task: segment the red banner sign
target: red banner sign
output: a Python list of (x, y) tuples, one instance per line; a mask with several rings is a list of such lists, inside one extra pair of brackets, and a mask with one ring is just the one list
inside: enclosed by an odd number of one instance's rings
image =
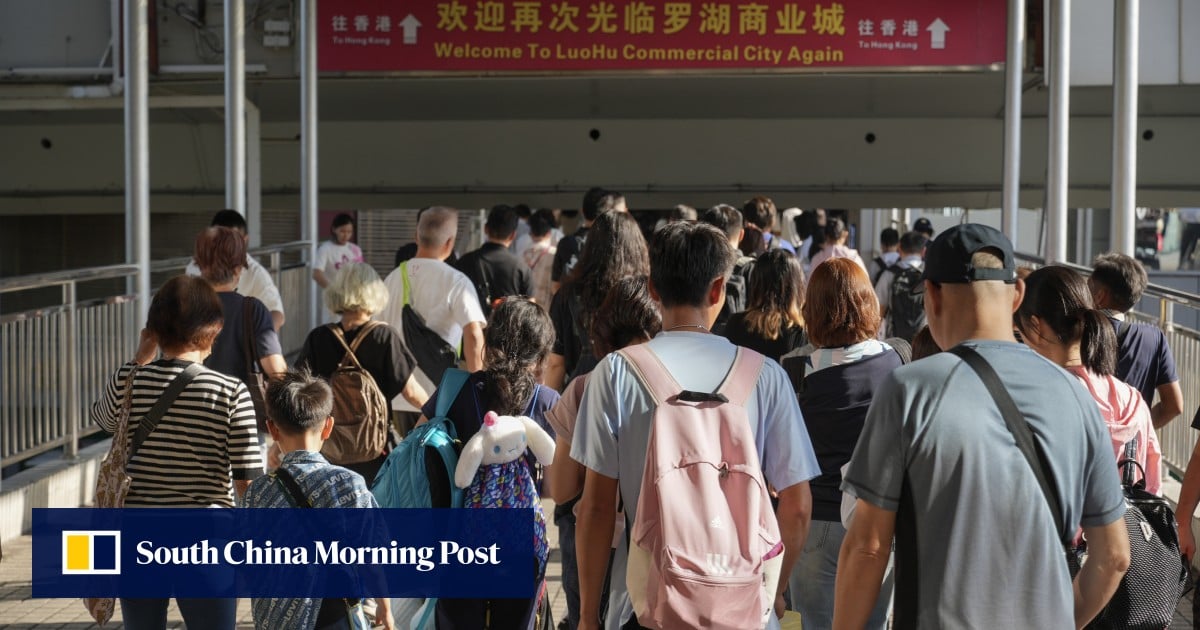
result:
[(326, 0), (319, 3), (319, 68), (326, 72), (417, 72), (454, 73), (752, 69), (775, 70), (989, 66), (1005, 59), (1006, 0), (874, 0), (824, 1), (738, 0), (659, 2), (630, 0)]

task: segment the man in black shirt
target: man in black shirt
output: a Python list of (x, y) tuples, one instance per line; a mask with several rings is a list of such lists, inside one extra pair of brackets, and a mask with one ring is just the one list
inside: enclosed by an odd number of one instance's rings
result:
[(497, 205), (489, 212), (485, 225), (486, 242), (478, 249), (468, 253), (459, 259), (455, 267), (469, 278), (475, 287), (485, 316), (490, 314), (493, 306), (504, 297), (517, 295), (532, 296), (532, 274), (528, 267), (508, 249), (516, 235), (518, 215), (512, 207), (505, 205)]
[(551, 272), (553, 290), (557, 292), (563, 281), (573, 268), (582, 250), (588, 230), (597, 217), (604, 211), (627, 211), (625, 199), (622, 194), (606, 190), (599, 187), (592, 187), (585, 193), (582, 204), (583, 224), (575, 233), (560, 240), (558, 244)]

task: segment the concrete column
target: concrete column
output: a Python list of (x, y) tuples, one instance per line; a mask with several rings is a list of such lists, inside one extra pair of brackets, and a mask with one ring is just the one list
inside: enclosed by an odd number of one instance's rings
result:
[(148, 0), (126, 0), (124, 37), (125, 47), (124, 59), (126, 83), (124, 95), (126, 214), (126, 238), (127, 260), (139, 268), (134, 292), (139, 298), (138, 323), (144, 322), (151, 296), (150, 273), (150, 185), (149, 177), (148, 90)]
[(225, 125), (226, 207), (237, 211), (246, 217), (246, 127), (245, 104), (245, 63), (244, 0), (224, 0), (225, 65)]
[(1025, 30), (1025, 0), (1008, 0), (1006, 79), (1002, 208), (1002, 230), (1012, 243), (1018, 250), (1018, 226), (1020, 179), (1023, 80)]
[(1135, 247), (1136, 223), (1135, 213), (1137, 181), (1137, 141), (1139, 37), (1139, 0), (1115, 0), (1114, 7), (1113, 112), (1113, 142), (1111, 214), (1111, 251), (1133, 256)]
[(1048, 145), (1046, 259), (1047, 263), (1066, 262), (1067, 241), (1069, 123), (1070, 61), (1070, 20), (1071, 0), (1049, 0), (1049, 30), (1050, 54), (1048, 68), (1050, 95), (1048, 122)]

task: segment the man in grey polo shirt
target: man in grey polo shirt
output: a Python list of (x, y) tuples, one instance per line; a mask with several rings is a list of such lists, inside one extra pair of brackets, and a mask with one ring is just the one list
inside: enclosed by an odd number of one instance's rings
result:
[[(870, 613), (895, 535), (895, 628), (1082, 628), (1109, 600), (1129, 563), (1129, 544), (1123, 519), (1125, 504), (1111, 452), (1110, 439), (1095, 403), (1071, 375), (1013, 340), (1011, 319), (1025, 288), (1016, 277), (1011, 245), (1002, 234), (986, 226), (967, 224), (943, 232), (927, 249), (924, 282), (928, 323), (935, 340), (943, 349), (962, 344), (977, 351), (995, 369), (1029, 425), (1042, 452), (1048, 454), (1049, 476), (1066, 524), (1060, 532), (1034, 474), (979, 376), (954, 354), (941, 353), (896, 370), (877, 390), (842, 488), (857, 498), (856, 511), (841, 550), (835, 598), (834, 628), (861, 628)], [(1060, 541), (1072, 537), (1079, 524), (1089, 542), (1090, 557), (1072, 585)]]

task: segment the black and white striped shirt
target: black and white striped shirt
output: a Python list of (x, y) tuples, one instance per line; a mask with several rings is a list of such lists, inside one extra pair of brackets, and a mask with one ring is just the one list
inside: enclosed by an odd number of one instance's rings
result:
[[(232, 480), (251, 480), (263, 474), (253, 406), (247, 388), (240, 380), (205, 368), (183, 391), (126, 467), (132, 481), (125, 505), (129, 507), (201, 507), (234, 505)], [(128, 438), (132, 440), (141, 419), (147, 414), (175, 377), (187, 367), (188, 361), (159, 360), (139, 368), (134, 380)], [(108, 381), (105, 397), (93, 404), (90, 418), (106, 431), (115, 433), (128, 375), (135, 364), (131, 362), (121, 367)]]

